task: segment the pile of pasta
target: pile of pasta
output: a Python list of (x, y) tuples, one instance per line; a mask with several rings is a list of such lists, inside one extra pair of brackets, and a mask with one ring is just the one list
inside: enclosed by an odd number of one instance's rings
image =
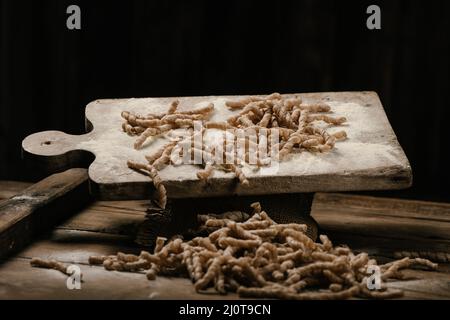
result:
[[(347, 139), (346, 131), (341, 131), (331, 134), (325, 129), (316, 124), (320, 121), (324, 122), (331, 126), (337, 126), (345, 123), (347, 118), (330, 116), (331, 109), (329, 105), (323, 103), (309, 104), (304, 103), (300, 97), (287, 98), (276, 92), (266, 97), (250, 97), (237, 101), (230, 101), (225, 104), (230, 109), (236, 111), (236, 115), (230, 117), (224, 122), (209, 121), (214, 111), (214, 105), (211, 103), (204, 107), (186, 111), (179, 111), (179, 101), (173, 101), (166, 112), (162, 114), (150, 114), (143, 116), (137, 115), (127, 111), (122, 112), (122, 116), (125, 120), (122, 127), (125, 133), (138, 137), (134, 145), (135, 149), (141, 149), (146, 141), (150, 138), (165, 134), (170, 137), (170, 133), (177, 129), (183, 128), (187, 130), (187, 136), (171, 138), (170, 142), (154, 153), (146, 156), (147, 163), (128, 161), (128, 166), (133, 169), (147, 173), (152, 180), (158, 195), (157, 203), (164, 209), (167, 202), (167, 193), (159, 174), (162, 169), (169, 165), (181, 165), (172, 155), (179, 155), (182, 150), (181, 146), (189, 145), (192, 160), (198, 158), (202, 159), (202, 169), (196, 174), (200, 180), (207, 180), (212, 177), (215, 169), (234, 173), (238, 181), (244, 186), (248, 186), (249, 182), (242, 169), (243, 165), (248, 164), (259, 166), (266, 166), (271, 164), (273, 153), (263, 154), (259, 150), (276, 150), (276, 161), (286, 159), (293, 151), (327, 152), (333, 149), (337, 140)], [(204, 137), (207, 131), (213, 129), (223, 130), (223, 140), (228, 142), (222, 148), (211, 148), (205, 141)], [(198, 132), (193, 131), (196, 120), (202, 123), (202, 129)], [(251, 139), (244, 134), (248, 132), (256, 132), (256, 140)], [(243, 156), (238, 155), (238, 145), (244, 145)], [(257, 155), (255, 163), (250, 161), (253, 155)], [(200, 146), (195, 144), (199, 137), (201, 142)], [(236, 132), (244, 133), (243, 137)]]
[(321, 243), (315, 243), (306, 234), (306, 225), (294, 224), (276, 224), (261, 207), (258, 202), (251, 206), (254, 212), (252, 216), (239, 212), (231, 212), (220, 215), (200, 215), (201, 228), (210, 232), (207, 237), (197, 237), (187, 241), (179, 236), (168, 241), (164, 238), (158, 238), (153, 253), (142, 251), (139, 256), (121, 253), (110, 256), (90, 257), (89, 262), (94, 265), (103, 265), (106, 270), (126, 272), (146, 272), (147, 279), (154, 280), (158, 275), (185, 276), (191, 279), (197, 292), (205, 292), (212, 289), (221, 294), (236, 292), (242, 297), (289, 299), (346, 299), (354, 297), (382, 299), (399, 297), (403, 295), (402, 291), (385, 287), (385, 283), (390, 279), (403, 279), (402, 269), (417, 265), (433, 270), (437, 269), (437, 264), (421, 258), (407, 258), (378, 266), (383, 287), (371, 291), (368, 286), (369, 268), (377, 266), (377, 262), (365, 253), (354, 254), (347, 246), (334, 246), (327, 236), (320, 236)]

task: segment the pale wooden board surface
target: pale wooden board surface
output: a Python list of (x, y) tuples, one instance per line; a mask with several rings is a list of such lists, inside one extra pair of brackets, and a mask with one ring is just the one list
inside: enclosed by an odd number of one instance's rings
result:
[[(93, 203), (77, 215), (59, 227), (51, 234), (36, 242), (0, 266), (0, 299), (200, 299), (236, 299), (236, 295), (219, 296), (196, 294), (189, 280), (172, 278), (159, 278), (154, 282), (148, 282), (142, 274), (107, 272), (101, 267), (87, 266), (87, 260), (90, 255), (112, 254), (118, 251), (133, 253), (140, 250), (132, 241), (136, 229), (144, 219), (148, 201), (103, 201)], [(355, 250), (368, 252), (382, 262), (390, 258), (399, 250), (418, 251), (445, 251), (450, 255), (450, 204), (444, 204), (358, 196), (342, 194), (317, 194), (314, 202), (312, 214), (322, 227), (324, 233), (328, 234), (335, 243), (346, 243)], [(406, 275), (414, 279), (390, 283), (389, 286), (405, 290), (405, 299), (450, 299), (450, 264), (441, 263), (438, 272), (431, 272), (416, 270), (406, 271)], [(56, 271), (31, 268), (29, 264), (30, 258), (35, 257), (52, 258), (65, 262), (78, 264), (83, 271), (85, 280), (80, 291), (68, 291), (65, 285), (66, 277)], [(0, 200), (10, 195), (12, 191), (2, 189), (0, 193)]]
[[(339, 93), (321, 93), (299, 94), (306, 103), (325, 102), (331, 106), (335, 116), (345, 116), (348, 120), (346, 125), (328, 128), (330, 133), (346, 129), (349, 139), (336, 144), (336, 148), (329, 153), (315, 154), (308, 152), (294, 153), (286, 160), (258, 171), (251, 167), (244, 167), (244, 171), (250, 182), (250, 187), (241, 187), (231, 173), (217, 172), (209, 182), (200, 182), (195, 174), (200, 168), (190, 165), (170, 166), (161, 171), (161, 176), (171, 198), (241, 195), (257, 195), (283, 193), (394, 189), (404, 188), (410, 186), (412, 178), (410, 165), (389, 123), (377, 94), (373, 92), (341, 92)], [(138, 99), (98, 100), (89, 104), (86, 109), (86, 117), (93, 128), (90, 133), (78, 136), (52, 131), (37, 133), (26, 138), (23, 143), (24, 154), (31, 156), (33, 161), (52, 163), (55, 168), (65, 164), (72, 164), (91, 153), (95, 154), (95, 160), (89, 168), (89, 175), (96, 193), (103, 199), (131, 199), (148, 198), (151, 189), (151, 183), (147, 177), (127, 168), (127, 160), (145, 161), (144, 156), (156, 150), (165, 143), (165, 138), (161, 137), (148, 142), (142, 150), (137, 151), (133, 149), (134, 138), (122, 132), (121, 127), (123, 120), (120, 115), (122, 111), (126, 110), (142, 114), (164, 112), (174, 98), (144, 98)], [(180, 109), (190, 109), (212, 102), (216, 105), (211, 121), (224, 121), (234, 113), (225, 108), (225, 101), (240, 99), (238, 96), (212, 96), (210, 97), (186, 97), (178, 98), (181, 103)], [(325, 127), (325, 123), (318, 123), (319, 126)]]

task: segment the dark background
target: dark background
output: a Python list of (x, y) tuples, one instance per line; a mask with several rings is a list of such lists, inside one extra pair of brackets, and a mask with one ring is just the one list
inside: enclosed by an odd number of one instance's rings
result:
[[(449, 138), (447, 124), (449, 119), (450, 66), (449, 1), (276, 1), (271, 2), (251, 1), (83, 1), (48, 0), (42, 1), (0, 0), (0, 179), (29, 179), (31, 175), (20, 160), (20, 143), (25, 136), (34, 132), (52, 129), (81, 134), (84, 127), (84, 105), (97, 98), (267, 93), (274, 92), (293, 92), (373, 90), (378, 92), (394, 129), (412, 165), (415, 185), (409, 190), (382, 193), (391, 196), (450, 201)], [(82, 31), (69, 31), (66, 27), (66, 7), (71, 4), (79, 4), (82, 11)], [(366, 28), (366, 7), (377, 3), (382, 9), (382, 30), (371, 31)]]

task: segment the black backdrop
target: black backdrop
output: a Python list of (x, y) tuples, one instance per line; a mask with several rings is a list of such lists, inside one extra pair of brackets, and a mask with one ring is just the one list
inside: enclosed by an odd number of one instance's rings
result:
[[(97, 98), (255, 93), (366, 90), (374, 90), (379, 93), (389, 118), (413, 167), (414, 185), (410, 190), (385, 193), (394, 196), (450, 201), (449, 146), (447, 123), (449, 118), (450, 67), (449, 1), (276, 1), (271, 2), (253, 1), (110, 1), (50, 0), (44, 1), (0, 0), (0, 179), (29, 179), (30, 173), (24, 170), (20, 158), (20, 141), (32, 132), (52, 129), (75, 133), (83, 132), (84, 105)], [(77, 3), (82, 9), (82, 31), (69, 31), (66, 27), (66, 7)], [(382, 30), (371, 31), (366, 28), (366, 7), (377, 3), (382, 9)]]

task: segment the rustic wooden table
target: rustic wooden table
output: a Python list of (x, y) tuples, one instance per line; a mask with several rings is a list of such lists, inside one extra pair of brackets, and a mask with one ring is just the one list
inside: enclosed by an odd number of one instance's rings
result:
[[(99, 201), (91, 204), (67, 222), (57, 227), (51, 234), (44, 236), (13, 257), (0, 265), (0, 299), (236, 299), (235, 295), (220, 296), (196, 294), (190, 281), (184, 279), (160, 278), (152, 282), (147, 281), (144, 275), (127, 273), (107, 272), (102, 267), (88, 266), (87, 261), (90, 255), (114, 254), (119, 251), (137, 253), (140, 249), (133, 242), (133, 237), (139, 224), (144, 221), (147, 201), (115, 201), (103, 202)], [(380, 261), (389, 260), (403, 251), (416, 252), (434, 251), (440, 253), (438, 258), (450, 260), (450, 204), (446, 204), (359, 196), (344, 194), (328, 194), (320, 193), (315, 196), (312, 214), (322, 228), (322, 232), (329, 235), (336, 244), (347, 244), (357, 251), (366, 251)], [(414, 270), (405, 271), (410, 280), (389, 283), (389, 286), (405, 290), (405, 299), (450, 299), (450, 263), (440, 263), (438, 272)], [(66, 277), (57, 271), (31, 268), (29, 262), (32, 257), (50, 258), (79, 265), (84, 275), (81, 290), (70, 291), (66, 287)], [(29, 185), (24, 183), (0, 181), (0, 200), (9, 198)]]

